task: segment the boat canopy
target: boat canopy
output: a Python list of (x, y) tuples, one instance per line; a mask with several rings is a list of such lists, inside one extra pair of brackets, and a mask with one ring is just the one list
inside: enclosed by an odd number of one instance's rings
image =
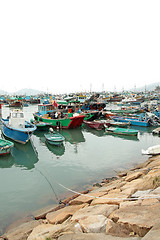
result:
[(54, 108), (53, 104), (39, 104), (38, 106), (38, 110), (39, 114), (43, 116), (45, 114), (49, 113), (50, 112), (54, 112), (52, 111), (56, 109)]
[(24, 114), (21, 110), (17, 109), (13, 109), (15, 110), (11, 111), (9, 118), (9, 125), (12, 127), (17, 128), (21, 127), (24, 128), (25, 126), (25, 121)]

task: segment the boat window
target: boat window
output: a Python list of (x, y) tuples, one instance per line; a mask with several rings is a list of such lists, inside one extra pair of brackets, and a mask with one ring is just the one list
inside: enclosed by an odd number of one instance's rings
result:
[(12, 113), (12, 118), (23, 118), (24, 117), (23, 113)]
[(23, 118), (23, 113), (17, 113), (17, 117), (19, 118)]
[(12, 113), (12, 117), (15, 118), (17, 117), (17, 113)]

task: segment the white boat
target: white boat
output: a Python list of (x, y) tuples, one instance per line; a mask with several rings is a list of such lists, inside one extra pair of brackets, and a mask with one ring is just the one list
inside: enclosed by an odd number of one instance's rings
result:
[(149, 147), (147, 150), (143, 150), (142, 148), (142, 154), (145, 155), (156, 155), (160, 154), (160, 145), (157, 145)]
[(160, 127), (157, 128), (152, 131), (153, 134), (157, 134), (160, 135)]
[(24, 144), (28, 142), (32, 134), (36, 129), (36, 126), (33, 124), (25, 120), (23, 111), (20, 109), (13, 109), (11, 112), (9, 117), (5, 119), (2, 118), (1, 120), (2, 124), (2, 131), (5, 136), (11, 139), (20, 143)]

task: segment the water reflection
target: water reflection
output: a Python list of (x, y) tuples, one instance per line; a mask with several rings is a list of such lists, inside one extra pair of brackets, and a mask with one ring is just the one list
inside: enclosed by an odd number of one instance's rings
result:
[(88, 128), (90, 127), (84, 125), (83, 128), (85, 132), (87, 132), (92, 133), (92, 134), (97, 136), (100, 137), (104, 136), (105, 135), (105, 131), (103, 130), (97, 130), (92, 128)]
[(121, 138), (123, 140), (138, 141), (139, 141), (139, 140), (138, 136), (134, 136), (120, 135), (116, 134), (118, 135), (114, 134), (105, 132), (107, 133), (104, 134), (109, 135), (115, 138)]
[(8, 155), (0, 159), (0, 168), (9, 168), (13, 166), (20, 167), (22, 167), (26, 169), (27, 170), (29, 170), (35, 167), (35, 163), (39, 162), (38, 161), (38, 159), (36, 155), (30, 142), (24, 145), (14, 142), (14, 146), (11, 151), (11, 154)]
[(148, 133), (152, 133), (153, 129), (155, 129), (155, 127), (146, 127), (136, 126), (132, 126), (132, 125), (128, 128), (134, 129), (139, 131), (141, 135), (142, 135), (142, 134), (147, 132)]
[(56, 155), (57, 156), (62, 156), (64, 154), (65, 150), (65, 146), (63, 144), (60, 146), (56, 146), (49, 144), (47, 141), (45, 142), (47, 147), (49, 150), (50, 151)]
[(78, 129), (63, 130), (62, 129), (60, 133), (64, 136), (64, 137), (66, 141), (72, 144), (78, 143), (85, 142), (85, 139), (83, 134), (81, 128), (76, 128)]
[(0, 161), (0, 168), (11, 168), (14, 164), (14, 159), (12, 155), (11, 154), (7, 154), (9, 155), (1, 156)]
[(61, 146), (55, 146), (48, 143), (45, 138), (44, 135), (45, 132), (43, 131), (44, 132), (38, 131), (37, 131), (33, 134), (36, 135), (39, 139), (39, 141), (44, 145), (48, 147), (46, 148), (50, 149), (48, 150), (57, 156), (61, 156), (63, 155), (65, 151), (65, 147), (63, 143)]

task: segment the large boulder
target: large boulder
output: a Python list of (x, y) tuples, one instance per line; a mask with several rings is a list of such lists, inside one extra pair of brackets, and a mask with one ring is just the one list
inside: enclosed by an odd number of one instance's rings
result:
[(105, 192), (96, 191), (94, 192), (95, 191), (91, 192), (88, 194), (81, 195), (73, 200), (69, 202), (69, 205), (76, 205), (86, 203), (90, 204), (93, 199), (97, 197), (99, 197), (105, 195)]
[(104, 215), (91, 215), (86, 218), (82, 219), (79, 220), (79, 223), (83, 232), (88, 233), (96, 233), (105, 232), (106, 225), (107, 219)]
[(158, 223), (154, 226), (153, 227), (145, 236), (144, 238), (143, 236), (143, 240), (160, 240), (160, 223)]
[(54, 224), (60, 224), (62, 223), (71, 216), (77, 211), (81, 208), (85, 207), (87, 205), (85, 204), (81, 204), (83, 205), (78, 205), (68, 206), (64, 208), (57, 211), (51, 212), (46, 215), (46, 219), (47, 219), (49, 223)]
[(34, 228), (39, 225), (39, 224), (43, 222), (40, 220), (37, 221), (33, 220), (34, 221), (29, 221), (31, 222), (24, 223), (13, 229), (10, 229), (6, 234), (5, 232), (4, 239), (11, 240), (26, 240)]
[(112, 235), (114, 235), (120, 237), (129, 237), (130, 233), (129, 229), (127, 229), (123, 227), (119, 224), (115, 223), (110, 219), (107, 219), (106, 226), (106, 233)]
[(118, 205), (122, 202), (127, 198), (128, 198), (129, 195), (124, 194), (120, 192), (114, 192), (110, 193), (109, 191), (109, 193), (99, 198), (94, 199), (91, 203), (91, 205), (103, 204), (107, 204)]
[(41, 224), (39, 225), (33, 229), (32, 233), (31, 233), (27, 239), (28, 240), (47, 240), (45, 239), (50, 238), (55, 235), (57, 236), (58, 235), (59, 237), (60, 232), (64, 231), (65, 227), (64, 226), (60, 224), (56, 225), (48, 224)]
[(58, 240), (138, 240), (142, 239), (138, 237), (132, 237), (134, 238), (131, 237), (127, 238), (111, 236), (112, 235), (107, 235), (103, 233), (80, 233), (78, 234), (66, 234), (59, 237)]
[(140, 172), (134, 172), (130, 174), (129, 173), (125, 179), (125, 181), (129, 182), (138, 178), (143, 175), (143, 172), (139, 171)]
[(146, 233), (156, 224), (160, 221), (160, 203), (158, 202), (157, 204), (151, 205), (132, 206), (132, 208), (129, 206), (125, 206), (113, 212), (109, 217), (110, 219), (120, 225), (120, 226), (125, 228), (131, 232), (133, 232), (141, 237), (145, 236)]
[(71, 221), (76, 221), (78, 222), (79, 220), (87, 218), (88, 216), (95, 215), (105, 215), (103, 216), (108, 217), (111, 213), (117, 209), (118, 209), (118, 206), (116, 205), (100, 204), (102, 205), (89, 206), (81, 209), (74, 213), (71, 219)]

